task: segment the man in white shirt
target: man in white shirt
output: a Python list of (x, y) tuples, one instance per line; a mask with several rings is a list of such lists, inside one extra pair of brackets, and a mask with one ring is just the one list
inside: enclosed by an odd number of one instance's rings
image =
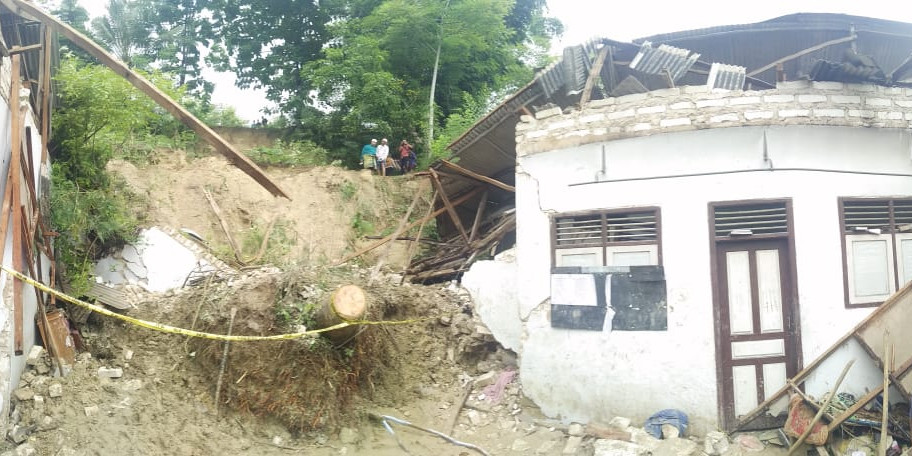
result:
[(383, 138), (377, 148), (376, 157), (377, 155), (377, 165), (381, 175), (386, 176), (386, 162), (389, 155), (389, 148), (387, 139)]

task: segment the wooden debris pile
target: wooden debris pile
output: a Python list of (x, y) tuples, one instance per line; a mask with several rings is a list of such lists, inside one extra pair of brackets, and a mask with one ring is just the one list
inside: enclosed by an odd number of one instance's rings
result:
[(515, 209), (510, 209), (497, 214), (493, 214), (482, 226), (480, 232), (484, 233), (476, 239), (467, 242), (459, 235), (455, 236), (447, 241), (444, 246), (437, 248), (433, 255), (421, 259), (413, 263), (406, 273), (412, 281), (419, 282), (450, 279), (467, 270), (474, 260), (487, 256), (493, 256), (498, 247), (502, 244), (506, 236), (514, 231), (516, 226)]

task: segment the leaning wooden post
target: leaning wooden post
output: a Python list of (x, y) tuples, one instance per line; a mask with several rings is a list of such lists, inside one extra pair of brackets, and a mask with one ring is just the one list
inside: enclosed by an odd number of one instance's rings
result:
[[(344, 285), (335, 291), (326, 303), (315, 312), (314, 320), (318, 327), (309, 329), (320, 329), (330, 327), (343, 322), (355, 322), (364, 319), (368, 306), (365, 294), (361, 288), (355, 285)], [(342, 345), (354, 338), (359, 330), (359, 325), (352, 325), (347, 327), (321, 333), (337, 345)]]
[(889, 400), (890, 374), (893, 368), (892, 363), (894, 347), (892, 344), (888, 344), (888, 335), (884, 341), (883, 377), (882, 410), (881, 432), (878, 450), (879, 456), (885, 456), (890, 442), (888, 425), (889, 413)]
[(807, 429), (803, 432), (796, 442), (789, 449), (787, 455), (789, 456), (794, 453), (795, 450), (801, 446), (801, 445), (811, 433), (815, 425), (821, 418), (825, 412), (826, 409), (836, 395), (841, 384), (850, 368), (854, 365), (855, 360), (850, 360), (846, 365), (827, 398), (821, 406), (816, 415), (808, 425)]

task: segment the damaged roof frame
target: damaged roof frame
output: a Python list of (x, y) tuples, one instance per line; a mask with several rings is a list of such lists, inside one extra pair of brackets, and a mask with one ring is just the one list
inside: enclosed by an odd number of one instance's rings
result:
[(165, 109), (176, 119), (191, 129), (204, 139), (233, 164), (251, 177), (273, 195), (291, 199), (287, 193), (276, 183), (269, 178), (260, 168), (191, 113), (156, 87), (148, 80), (132, 70), (84, 35), (32, 4), (21, 0), (2, 0), (2, 4), (16, 14), (42, 23), (67, 38), (125, 79)]

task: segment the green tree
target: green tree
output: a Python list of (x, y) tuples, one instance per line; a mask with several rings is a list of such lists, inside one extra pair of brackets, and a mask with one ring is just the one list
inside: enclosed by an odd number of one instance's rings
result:
[(79, 5), (78, 0), (61, 0), (58, 5), (53, 5), (50, 10), (55, 16), (82, 33), (88, 35), (89, 33), (86, 28), (86, 24), (89, 20), (89, 16), (86, 9)]
[(211, 0), (143, 0), (152, 2), (154, 13), (152, 24), (153, 39), (150, 44), (150, 52), (158, 66), (163, 72), (173, 75), (177, 78), (176, 82), (179, 87), (186, 87), (187, 92), (207, 100), (213, 91), (214, 85), (201, 76), (204, 65), (201, 50), (210, 48), (214, 41), (214, 34), (209, 7)]
[(106, 15), (94, 18), (91, 22), (93, 36), (117, 58), (132, 67), (147, 68), (150, 62), (147, 56), (152, 33), (153, 11), (150, 3), (143, 1), (119, 0), (108, 0)]

